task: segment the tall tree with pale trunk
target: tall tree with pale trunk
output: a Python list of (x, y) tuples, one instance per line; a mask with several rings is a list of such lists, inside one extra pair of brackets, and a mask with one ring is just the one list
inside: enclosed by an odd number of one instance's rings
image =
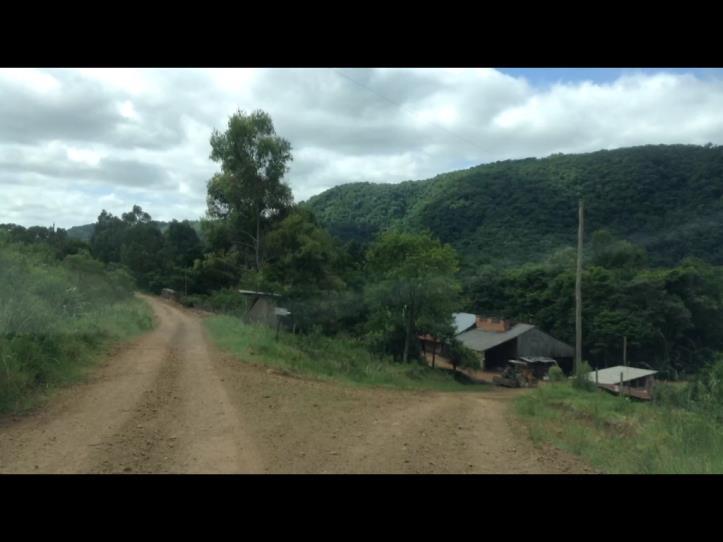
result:
[(256, 111), (250, 114), (238, 111), (230, 117), (226, 132), (213, 131), (210, 141), (212, 149), (210, 158), (221, 164), (221, 171), (208, 182), (207, 210), (209, 218), (223, 221), (228, 229), (233, 242), (240, 249), (250, 249), (253, 253), (256, 271), (262, 268), (262, 239), (264, 231), (272, 219), (281, 213), (294, 202), (289, 186), (282, 179), (288, 169), (288, 164), (292, 159), (290, 143), (276, 134), (271, 117), (263, 111)]

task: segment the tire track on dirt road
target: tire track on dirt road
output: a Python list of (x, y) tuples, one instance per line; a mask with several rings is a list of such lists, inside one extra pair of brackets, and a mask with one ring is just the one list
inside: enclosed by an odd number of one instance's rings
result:
[(153, 309), (157, 325), (154, 330), (119, 349), (84, 382), (59, 391), (48, 404), (28, 415), (0, 420), (0, 473), (480, 473), (548, 473), (591, 472), (585, 464), (560, 451), (536, 448), (522, 431), (517, 431), (510, 410), (513, 398), (526, 391), (491, 388), (477, 392), (405, 391), (387, 388), (360, 387), (338, 382), (294, 376), (224, 353), (209, 344), (199, 315), (174, 303), (142, 295)]
[(62, 390), (43, 408), (26, 416), (5, 419), (0, 424), (0, 473), (57, 473), (176, 472), (180, 473), (261, 472), (262, 468), (258, 454), (244, 431), (217, 375), (207, 348), (200, 320), (165, 302), (148, 296), (142, 296), (152, 307), (158, 324), (154, 330), (123, 348), (90, 376), (86, 382)]

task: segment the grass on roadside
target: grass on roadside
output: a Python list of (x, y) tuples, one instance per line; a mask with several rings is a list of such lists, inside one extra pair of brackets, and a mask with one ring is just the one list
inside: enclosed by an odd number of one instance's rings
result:
[(672, 474), (723, 473), (723, 426), (713, 418), (702, 413), (653, 402), (644, 403), (618, 397), (599, 390), (587, 391), (574, 388), (569, 382), (547, 384), (516, 400), (517, 413), (525, 421), (533, 441), (549, 443), (582, 457), (595, 467), (610, 473)]
[(468, 391), (483, 391), (490, 387), (469, 382), (463, 374), (452, 375), (448, 372), (416, 364), (402, 364), (375, 357), (364, 346), (349, 339), (337, 337), (333, 338), (318, 334), (303, 336), (281, 331), (277, 342), (275, 331), (267, 327), (246, 325), (237, 318), (221, 315), (206, 319), (205, 324), (211, 338), (219, 347), (230, 352), (243, 361), (264, 364), (286, 370), (295, 374), (312, 376), (317, 378), (342, 381), (356, 385), (386, 387), (413, 390)]
[(0, 412), (19, 412), (32, 407), (56, 387), (79, 379), (94, 362), (101, 358), (111, 344), (129, 339), (153, 326), (152, 309), (143, 301), (133, 297), (133, 284), (129, 276), (121, 269), (108, 269), (88, 256), (74, 254), (59, 262), (46, 247), (27, 247), (0, 243)]

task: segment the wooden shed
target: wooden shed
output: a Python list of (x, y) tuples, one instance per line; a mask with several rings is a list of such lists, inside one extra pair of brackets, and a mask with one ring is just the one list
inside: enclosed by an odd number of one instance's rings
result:
[(279, 294), (246, 290), (238, 290), (247, 300), (247, 310), (243, 318), (244, 323), (265, 325), (276, 328), (278, 317), (277, 313), (278, 303), (281, 297)]

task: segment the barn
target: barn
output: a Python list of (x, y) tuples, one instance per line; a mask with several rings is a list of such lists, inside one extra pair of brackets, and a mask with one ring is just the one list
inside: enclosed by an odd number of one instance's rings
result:
[[(467, 347), (479, 353), (485, 370), (493, 371), (502, 370), (510, 359), (518, 359), (522, 357), (535, 358), (542, 357), (554, 359), (563, 371), (569, 374), (572, 370), (572, 366), (574, 355), (574, 348), (542, 331), (532, 324), (515, 322), (509, 320), (458, 313), (455, 317), (455, 322), (463, 322), (470, 325), (466, 330), (458, 333), (457, 338)], [(473, 324), (469, 316), (474, 316)]]

